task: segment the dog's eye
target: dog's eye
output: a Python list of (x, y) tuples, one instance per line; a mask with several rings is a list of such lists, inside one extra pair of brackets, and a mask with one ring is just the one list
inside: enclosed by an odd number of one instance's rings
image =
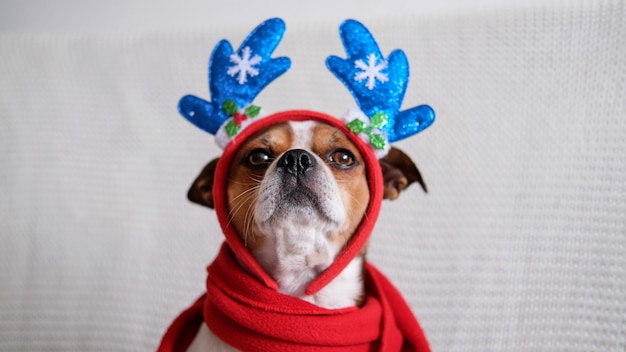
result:
[(261, 168), (268, 167), (273, 160), (274, 159), (273, 155), (270, 151), (263, 149), (255, 149), (250, 151), (245, 159), (245, 164), (250, 167), (255, 168)]
[(358, 165), (357, 161), (353, 154), (349, 150), (343, 149), (338, 149), (329, 153), (328, 158), (329, 161), (332, 166), (338, 169), (342, 169), (344, 170), (352, 168)]

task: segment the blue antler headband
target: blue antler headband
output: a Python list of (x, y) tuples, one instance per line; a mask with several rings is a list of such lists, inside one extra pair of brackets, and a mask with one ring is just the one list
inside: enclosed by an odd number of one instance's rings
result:
[[(348, 19), (340, 27), (340, 33), (347, 55), (346, 60), (332, 55), (326, 59), (327, 68), (349, 89), (360, 109), (351, 109), (343, 119), (351, 131), (358, 134), (373, 147), (378, 157), (384, 156), (390, 148), (389, 144), (418, 133), (432, 124), (435, 117), (434, 110), (427, 105), (422, 105), (400, 112), (409, 77), (409, 68), (407, 59), (403, 51), (395, 50), (385, 59), (373, 36), (361, 23)], [(184, 96), (179, 103), (179, 112), (196, 126), (214, 135), (219, 146), (223, 148), (244, 128), (263, 116), (261, 108), (251, 103), (265, 86), (290, 68), (290, 60), (284, 57), (271, 59), (271, 55), (285, 33), (285, 24), (281, 19), (275, 18), (264, 22), (252, 31), (235, 53), (227, 40), (220, 41), (212, 52), (209, 64), (209, 86), (212, 102), (190, 95)]]
[(209, 62), (209, 87), (212, 101), (209, 102), (192, 95), (184, 96), (179, 102), (178, 109), (183, 116), (199, 128), (216, 136), (216, 140), (219, 146), (223, 148), (241, 129), (246, 127), (255, 118), (262, 114), (260, 107), (252, 105), (252, 101), (269, 83), (289, 69), (291, 64), (290, 60), (284, 57), (272, 59), (271, 55), (282, 38), (285, 31), (285, 24), (281, 19), (276, 18), (265, 21), (253, 30), (243, 42), (235, 53), (227, 40), (220, 41), (214, 49)]
[(384, 155), (389, 148), (389, 144), (415, 134), (432, 124), (435, 116), (433, 109), (426, 105), (419, 106), (400, 112), (409, 77), (409, 68), (407, 58), (402, 50), (394, 50), (386, 59), (382, 54), (375, 40), (369, 31), (359, 22), (352, 20), (346, 20), (340, 27), (340, 35), (347, 54), (347, 59), (343, 59), (333, 56), (327, 57), (326, 64), (329, 69), (348, 89), (355, 99), (360, 109), (351, 111), (343, 118), (347, 120), (349, 129), (364, 136), (375, 149)]

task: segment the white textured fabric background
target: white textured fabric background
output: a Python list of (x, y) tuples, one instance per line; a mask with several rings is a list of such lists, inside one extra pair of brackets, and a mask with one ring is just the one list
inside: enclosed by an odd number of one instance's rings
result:
[[(364, 20), (386, 53), (401, 46), (409, 57), (412, 76), (404, 106), (428, 103), (438, 112), (433, 127), (399, 145), (417, 162), (430, 189), (427, 196), (414, 186), (397, 201), (385, 203), (368, 257), (398, 285), (418, 316), (435, 351), (625, 351), (626, 347), (626, 14), (624, 1), (576, 1), (563, 5), (418, 17), (386, 16)], [(203, 30), (149, 31), (135, 34), (39, 35), (4, 35), (0, 37), (0, 341), (1, 351), (153, 351), (169, 322), (202, 292), (206, 266), (212, 259), (222, 239), (215, 215), (185, 200), (187, 188), (205, 162), (219, 154), (210, 137), (184, 120), (176, 111), (177, 100), (187, 92), (208, 98), (206, 71), (209, 54), (218, 39), (227, 38), (236, 46), (256, 24), (210, 26)], [(270, 112), (303, 107), (340, 115), (355, 102), (324, 66), (326, 55), (344, 55), (337, 32), (338, 22), (329, 20), (303, 24), (287, 22), (287, 35), (275, 54), (292, 57), (292, 69), (267, 88), (255, 101)]]

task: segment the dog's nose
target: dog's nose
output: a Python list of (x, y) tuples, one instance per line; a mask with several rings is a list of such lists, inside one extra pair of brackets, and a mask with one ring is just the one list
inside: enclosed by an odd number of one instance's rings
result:
[(316, 160), (314, 156), (306, 150), (300, 149), (294, 149), (286, 152), (283, 155), (279, 160), (277, 166), (283, 168), (287, 172), (297, 177), (304, 175), (308, 171), (312, 168), (316, 166)]

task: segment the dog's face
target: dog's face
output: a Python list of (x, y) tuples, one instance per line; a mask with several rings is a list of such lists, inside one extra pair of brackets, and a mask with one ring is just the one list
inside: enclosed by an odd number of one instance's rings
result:
[(369, 192), (363, 160), (358, 150), (342, 132), (328, 124), (308, 122), (282, 123), (260, 132), (242, 144), (231, 164), (227, 191), (233, 225), (252, 250), (256, 249), (277, 233), (313, 231), (326, 234), (329, 241), (339, 248), (344, 245), (361, 221), (369, 201)]

